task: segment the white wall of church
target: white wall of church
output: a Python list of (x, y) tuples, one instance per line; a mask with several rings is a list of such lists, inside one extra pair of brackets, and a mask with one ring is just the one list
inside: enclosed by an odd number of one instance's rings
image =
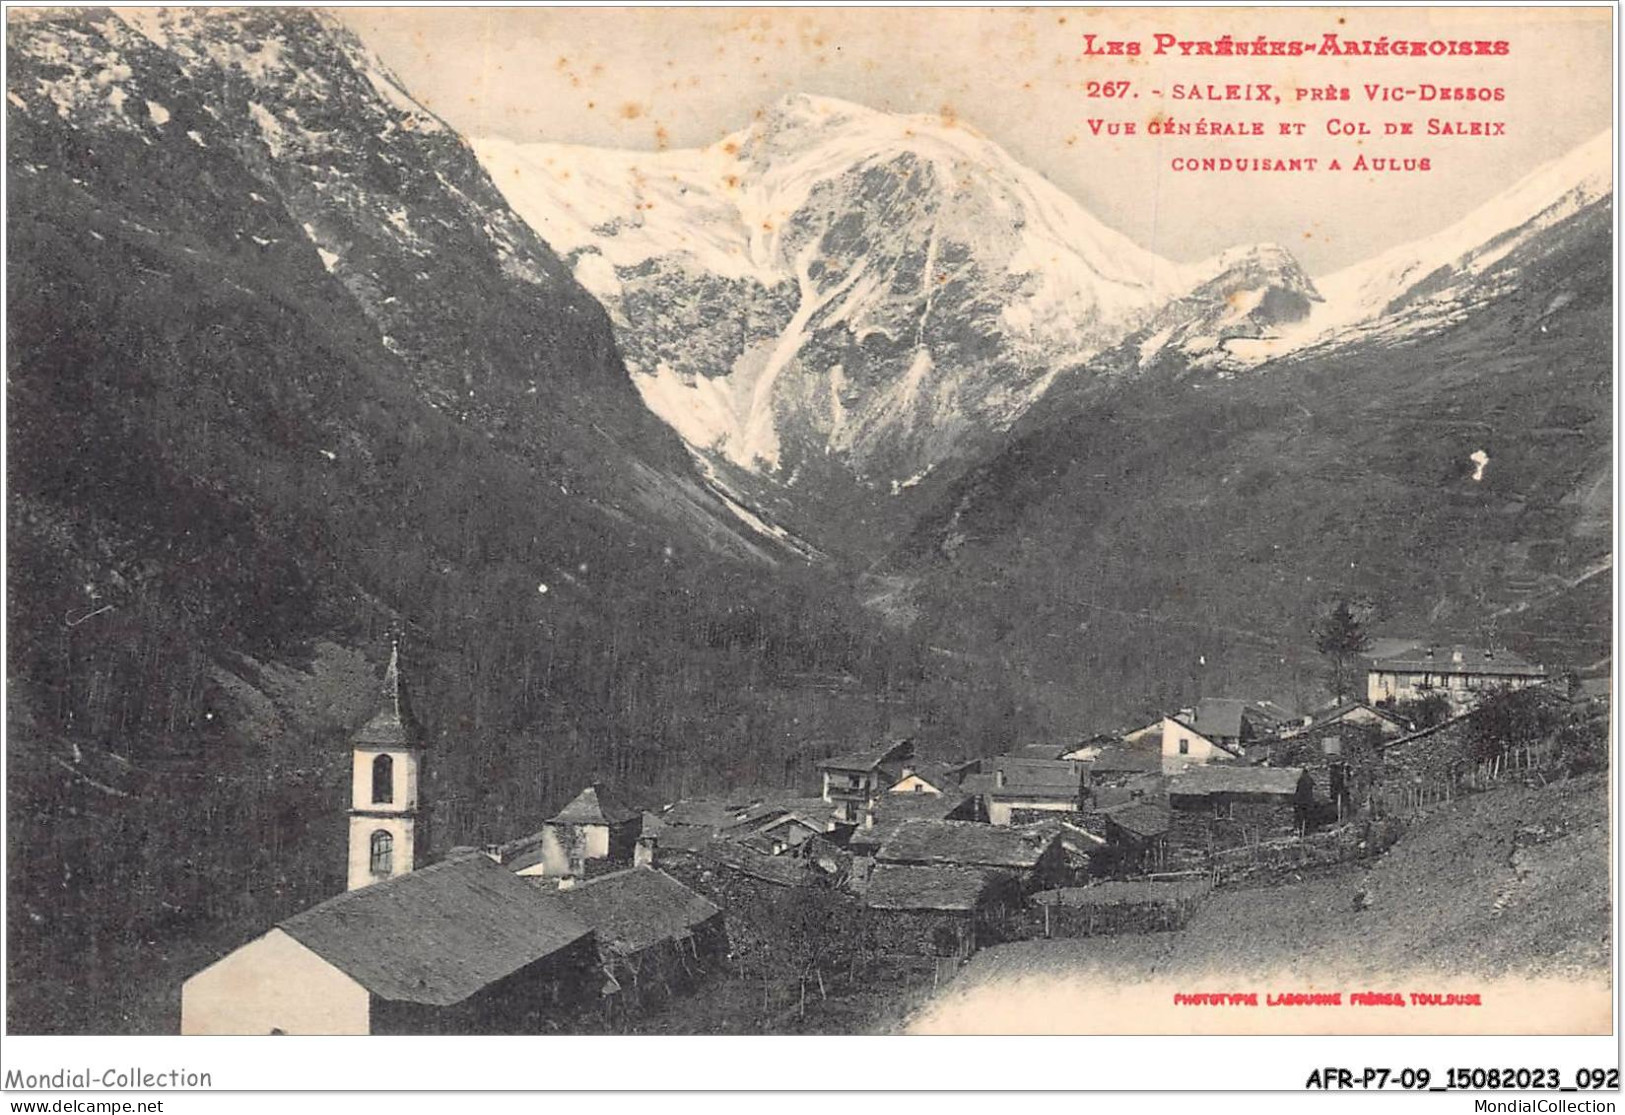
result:
[[(351, 815), (349, 821), (348, 888), (353, 890), (384, 879), (407, 873), (413, 868), (415, 851), (415, 832), (411, 817), (384, 817)], [(371, 863), (371, 844), (373, 834), (379, 831), (389, 832), (393, 841), (389, 875), (374, 875)]]
[(182, 986), (181, 1027), (182, 1035), (263, 1035), (278, 1031), (292, 1035), (356, 1035), (370, 1032), (370, 996), (362, 986), (281, 930), (276, 928), (188, 979)]
[[(353, 753), (352, 780), (352, 808), (379, 811), (414, 809), (418, 802), (418, 762), (413, 753), (406, 750), (379, 751), (357, 748)], [(373, 803), (372, 788), (373, 763), (381, 755), (389, 755), (392, 762), (391, 801), (387, 803)]]

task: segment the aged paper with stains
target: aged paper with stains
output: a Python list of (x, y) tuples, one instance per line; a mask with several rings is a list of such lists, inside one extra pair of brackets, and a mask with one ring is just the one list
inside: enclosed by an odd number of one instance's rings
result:
[[(1602, 1035), (1613, 1024), (1613, 9), (1512, 7), (425, 8), (32, 10), (8, 23), (11, 239), (12, 639), (9, 1030), (26, 1034), (615, 1033)], [(676, 890), (594, 901), (650, 866)]]

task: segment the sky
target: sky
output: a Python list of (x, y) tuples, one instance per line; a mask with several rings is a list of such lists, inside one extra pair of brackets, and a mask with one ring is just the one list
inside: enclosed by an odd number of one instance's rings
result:
[[(349, 8), (341, 13), (418, 99), (465, 135), (649, 150), (707, 145), (749, 125), (754, 114), (788, 93), (808, 91), (898, 113), (924, 113), (972, 127), (1048, 178), (1105, 223), (1171, 260), (1205, 259), (1236, 245), (1274, 241), (1287, 247), (1316, 276), (1445, 227), (1534, 169), (1610, 126), (1612, 12), (1607, 8), (1437, 9), (1351, 8), (1252, 9), (904, 8), (802, 8)], [(1328, 31), (1352, 39), (1495, 39), (1510, 44), (1506, 56), (1423, 58), (1224, 58), (1150, 54), (1158, 32), (1188, 40), (1223, 36), (1319, 40)], [(1170, 160), (1185, 155), (1343, 158), (1345, 165), (1360, 155), (1430, 158), (1428, 172), (1275, 174), (1175, 173)], [(1268, 83), (1277, 91), (1328, 84), (1352, 89), (1350, 102), (1268, 104), (1171, 101), (1172, 87)], [(1303, 123), (1304, 138), (1153, 138), (1145, 125), (1160, 118)], [(1421, 84), (1503, 88), (1499, 103), (1368, 104), (1365, 84), (1414, 88)], [(1503, 123), (1503, 137), (1382, 137), (1382, 122), (1407, 120), (1422, 133), (1429, 118)], [(1086, 35), (1142, 43), (1141, 56), (1085, 56)], [(1133, 122), (1139, 134), (1112, 138), (1092, 132), (1089, 119)], [(1330, 118), (1367, 123), (1376, 134), (1362, 137), (1326, 134)], [(1091, 82), (1129, 82), (1130, 98), (1089, 96)]]

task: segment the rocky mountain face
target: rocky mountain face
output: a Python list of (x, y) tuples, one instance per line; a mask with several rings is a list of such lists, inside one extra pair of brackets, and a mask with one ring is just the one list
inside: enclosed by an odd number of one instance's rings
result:
[(745, 130), (705, 150), (644, 154), (480, 140), (478, 153), (517, 211), (562, 251), (580, 279), (609, 306), (634, 379), (651, 409), (710, 458), (793, 487), (832, 458), (861, 483), (884, 492), (912, 486), (947, 459), (989, 446), (1060, 375), (1078, 368), (1144, 322), (1192, 283), (1192, 276), (1107, 229), (1038, 175), (1018, 165), (996, 145), (954, 120), (888, 115), (827, 98), (791, 96)]
[[(19, 22), (10, 29), (10, 53), (16, 67), (8, 93), (13, 167), (31, 197), (50, 191), (116, 221), (121, 234), (186, 256), (209, 254), (240, 268), (272, 273), (348, 307), (387, 361), (430, 407), (527, 453), (544, 444), (558, 487), (651, 512), (705, 503), (678, 443), (649, 421), (630, 392), (602, 310), (537, 236), (506, 207), (462, 139), (411, 98), (343, 26), (317, 12), (222, 13), (180, 9), (129, 9)], [(635, 463), (618, 474), (573, 472), (572, 461), (601, 457), (606, 439)], [(337, 458), (353, 458), (366, 448), (328, 445)]]
[(1233, 373), (1299, 352), (1384, 337), (1391, 343), (1451, 324), (1503, 292), (1507, 273), (1497, 262), (1611, 192), (1610, 135), (1601, 136), (1534, 173), (1448, 230), (1315, 281), (1278, 245), (1242, 246), (1203, 263), (1174, 265), (1117, 236), (993, 144), (954, 120), (891, 116), (827, 98), (792, 96), (742, 131), (702, 151), (642, 153), (480, 140), (475, 147), (516, 210), (560, 249), (580, 279), (609, 306), (633, 376), (646, 401), (711, 465), (713, 479), (747, 503), (821, 534), (821, 520), (859, 518), (872, 530), (902, 513), (833, 496), (847, 481), (892, 498), (941, 479), (998, 447), (1026, 412), (1050, 391), (1076, 398), (1156, 367)]
[(1307, 319), (1324, 297), (1290, 252), (1271, 244), (1229, 251), (1196, 271), (1209, 275), (1167, 304), (1127, 342), (1138, 367), (1145, 368), (1164, 353), (1176, 354), (1192, 365), (1227, 366), (1232, 343), (1271, 338)]

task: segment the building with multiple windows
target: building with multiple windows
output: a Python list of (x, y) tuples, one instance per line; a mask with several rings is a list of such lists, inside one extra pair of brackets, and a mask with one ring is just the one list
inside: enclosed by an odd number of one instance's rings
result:
[(867, 810), (871, 809), (882, 794), (900, 781), (905, 763), (912, 758), (913, 746), (909, 740), (889, 743), (865, 752), (837, 756), (821, 760), (817, 763), (822, 779), (822, 800), (831, 804), (837, 821), (854, 824), (859, 823)]
[(1455, 712), (1464, 711), (1476, 704), (1484, 692), (1507, 688), (1521, 688), (1546, 682), (1547, 670), (1505, 650), (1457, 645), (1445, 647), (1420, 646), (1372, 661), (1369, 667), (1367, 701), (1372, 704), (1415, 700), (1439, 693), (1447, 698)]

